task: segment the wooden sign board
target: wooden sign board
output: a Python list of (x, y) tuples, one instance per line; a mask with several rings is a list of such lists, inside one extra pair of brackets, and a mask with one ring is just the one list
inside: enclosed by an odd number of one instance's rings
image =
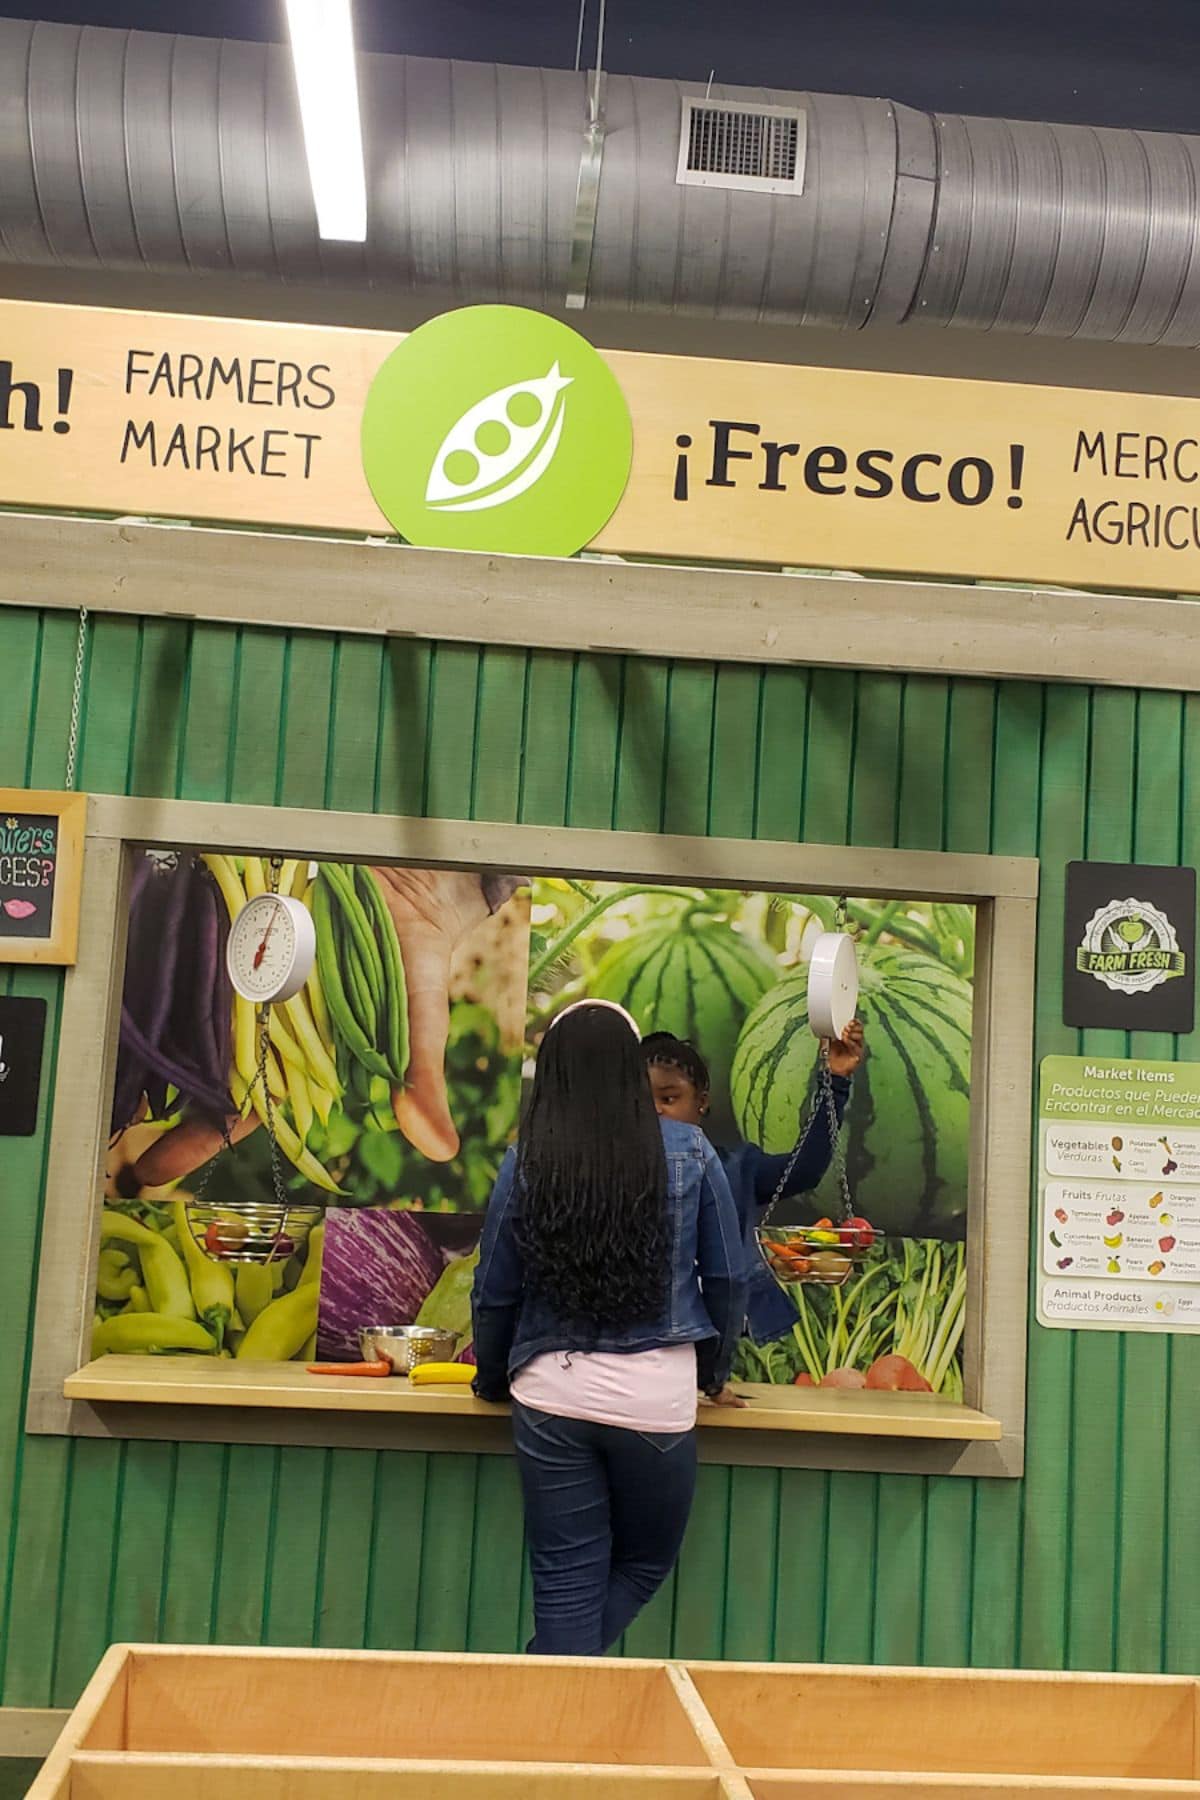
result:
[(87, 796), (64, 792), (0, 788), (0, 963), (73, 964), (76, 956)]
[[(1200, 592), (1200, 399), (605, 351), (628, 404), (633, 423), (634, 461), (624, 497), (590, 548), (624, 555), (1190, 593)], [(360, 440), (366, 393), (401, 336), (369, 331), (0, 301), (0, 504), (394, 535), (363, 475)], [(401, 406), (394, 422), (399, 439), (407, 427)]]
[(1068, 1026), (1187, 1035), (1194, 1029), (1197, 880), (1194, 868), (1073, 861), (1068, 863), (1064, 915), (1063, 1019)]

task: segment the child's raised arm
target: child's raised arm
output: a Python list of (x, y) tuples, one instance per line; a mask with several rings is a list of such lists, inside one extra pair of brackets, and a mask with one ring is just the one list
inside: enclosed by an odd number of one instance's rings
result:
[[(832, 1158), (833, 1142), (827, 1108), (820, 1105), (819, 1089), (814, 1092), (810, 1110), (815, 1112), (807, 1140), (788, 1176), (782, 1195), (791, 1196), (813, 1190), (820, 1184)], [(828, 1058), (837, 1124), (840, 1129), (850, 1092), (851, 1078), (865, 1057), (865, 1041), (862, 1023), (856, 1019), (847, 1028), (841, 1040), (828, 1045)], [(763, 1207), (769, 1203), (786, 1171), (792, 1154), (772, 1155), (752, 1146), (748, 1152), (748, 1160), (753, 1170), (756, 1202)], [(797, 1137), (803, 1133), (805, 1122), (804, 1118), (797, 1121)]]

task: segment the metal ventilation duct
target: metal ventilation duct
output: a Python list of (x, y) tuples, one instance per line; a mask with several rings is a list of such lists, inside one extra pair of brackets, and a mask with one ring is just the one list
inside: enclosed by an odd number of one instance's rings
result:
[[(589, 104), (584, 74), (364, 55), (360, 95), (367, 143), (370, 233), (366, 246), (321, 245), (316, 232), (287, 51), (280, 47), (0, 19), (0, 262), (315, 279), (560, 307), (570, 286), (577, 194)], [(887, 101), (714, 87), (712, 98), (803, 107), (807, 129), (803, 193), (778, 195), (676, 183), (683, 96), (701, 92), (693, 85), (610, 75), (605, 86), (603, 147), (587, 297), (599, 307), (842, 327), (920, 319), (930, 323), (1135, 343), (1200, 344), (1200, 138), (923, 114)]]

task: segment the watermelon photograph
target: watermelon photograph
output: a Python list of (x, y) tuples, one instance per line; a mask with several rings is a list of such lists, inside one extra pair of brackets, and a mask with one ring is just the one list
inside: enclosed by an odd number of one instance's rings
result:
[[(752, 1144), (773, 1157), (785, 1157), (796, 1144), (818, 1092), (819, 1042), (808, 1024), (809, 957), (822, 932), (844, 928), (854, 939), (866, 1057), (853, 1077), (840, 1134), (853, 1213), (870, 1223), (872, 1239), (843, 1286), (781, 1283), (796, 1315), (792, 1328), (764, 1342), (743, 1339), (736, 1370), (741, 1380), (927, 1389), (960, 1398), (964, 1322), (975, 915), (970, 905), (850, 897), (841, 912), (833, 897), (545, 878), (533, 882), (529, 975), (529, 1051), (561, 1008), (585, 996), (617, 1001), (633, 1015), (643, 1033), (668, 1032), (689, 1042), (707, 1065), (711, 1090), (704, 1129), (721, 1152)], [(831, 1166), (815, 1189), (781, 1200), (771, 1224), (798, 1226), (839, 1219), (844, 1209), (837, 1173)]]

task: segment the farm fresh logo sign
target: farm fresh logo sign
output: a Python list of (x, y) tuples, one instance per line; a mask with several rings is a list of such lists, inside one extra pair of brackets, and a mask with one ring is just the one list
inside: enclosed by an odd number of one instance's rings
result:
[(412, 544), (537, 555), (572, 555), (597, 535), (613, 513), (627, 484), (632, 454), (632, 428), (626, 402), (608, 365), (582, 337), (564, 325), (536, 312), (504, 306), (480, 306), (455, 311), (428, 322), (406, 338), (383, 363), (368, 392), (362, 427), (363, 467), (374, 498), (396, 530)]
[(1164, 913), (1147, 903), (1132, 898), (1111, 901), (1095, 913), (1089, 921), (1083, 944), (1076, 953), (1076, 966), (1114, 992), (1133, 993), (1148, 991), (1169, 979), (1184, 976), (1188, 960), (1179, 949), (1176, 930)]
[(1184, 1032), (1192, 1030), (1194, 1012), (1196, 909), (1196, 877), (1192, 869), (1072, 862), (1067, 869), (1064, 960), (1064, 1022), (1069, 1025)]

